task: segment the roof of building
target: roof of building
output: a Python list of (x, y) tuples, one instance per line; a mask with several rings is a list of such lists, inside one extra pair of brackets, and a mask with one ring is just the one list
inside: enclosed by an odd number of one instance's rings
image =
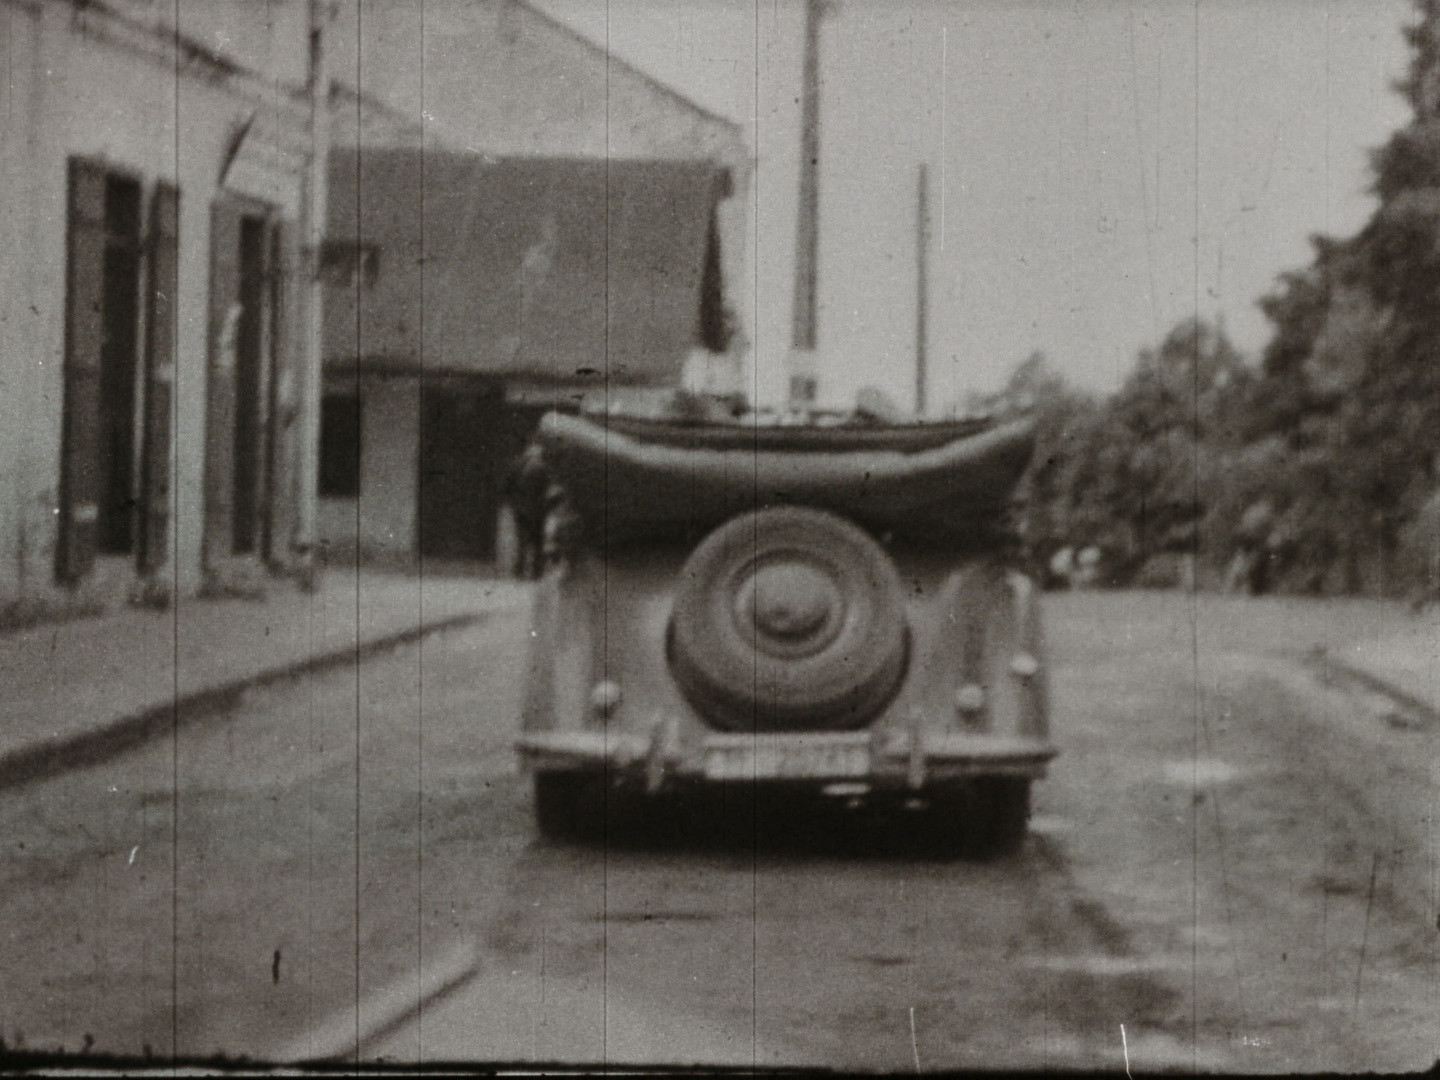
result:
[(537, 376), (549, 381), (607, 379), (623, 383), (673, 381), (699, 334), (702, 278), (715, 203), (725, 192), (725, 171), (711, 162), (512, 158), (490, 159), (471, 154), (337, 148), (332, 153), (328, 237), (368, 249), (376, 263), (372, 281), (348, 280), (327, 294), (325, 354), (329, 363), (357, 361), (389, 368)]

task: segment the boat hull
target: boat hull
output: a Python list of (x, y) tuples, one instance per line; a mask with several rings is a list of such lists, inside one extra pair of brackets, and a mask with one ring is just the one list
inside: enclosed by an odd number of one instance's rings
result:
[(782, 505), (803, 505), (834, 511), (876, 532), (933, 540), (972, 535), (996, 524), (1029, 461), (1033, 446), (1033, 427), (1027, 419), (997, 424), (984, 430), (915, 424), (894, 428), (790, 428), (748, 429), (738, 425), (713, 426), (618, 423), (556, 413), (545, 418), (538, 433), (547, 462), (590, 534), (602, 532), (607, 540), (665, 530), (709, 528), (740, 513)]

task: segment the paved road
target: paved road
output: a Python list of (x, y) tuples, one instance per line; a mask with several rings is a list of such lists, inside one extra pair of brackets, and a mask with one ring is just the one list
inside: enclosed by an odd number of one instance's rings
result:
[[(586, 847), (539, 842), (508, 752), (524, 633), (514, 620), (443, 635), (363, 665), (256, 693), (230, 715), (92, 769), (0, 794), (0, 817), (11, 845), (0, 893), (0, 1031), (9, 1043), (134, 1052), (273, 1055), (322, 1044), (361, 1021), (366, 1059), (777, 1062), (884, 1068), (1125, 1066), (1261, 1070), (1419, 1068), (1440, 1054), (1440, 986), (1435, 903), (1435, 732), (1388, 726), (1366, 703), (1321, 686), (1298, 662), (1334, 611), (1301, 603), (1093, 594), (1049, 598), (1057, 728), (1065, 753), (1038, 792), (1035, 827), (1022, 855), (990, 865), (940, 859), (899, 825), (818, 812), (763, 847), (727, 837)], [(368, 1021), (424, 999), (423, 1011), (375, 1034)], [(462, 968), (472, 950), (477, 972), (436, 999), (426, 996)]]

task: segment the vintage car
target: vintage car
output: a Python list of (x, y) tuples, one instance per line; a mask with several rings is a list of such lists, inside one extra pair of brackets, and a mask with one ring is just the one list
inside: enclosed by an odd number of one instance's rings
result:
[(1003, 521), (1009, 496), (1031, 456), (1032, 428), (1025, 419), (891, 425), (698, 423), (556, 413), (544, 418), (537, 438), (564, 502), (552, 529), (559, 551), (536, 594), (519, 751), (533, 779), (537, 824), (550, 837), (597, 836), (608, 805), (709, 785), (747, 792), (797, 790), (908, 809), (924, 827), (994, 855), (1015, 849), (1026, 833), (1032, 787), (1056, 752), (1048, 734), (1045, 656), (1035, 588), (1009, 564)]

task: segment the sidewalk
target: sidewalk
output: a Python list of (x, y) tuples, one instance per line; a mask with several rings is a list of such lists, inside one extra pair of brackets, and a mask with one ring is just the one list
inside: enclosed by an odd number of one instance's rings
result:
[(1432, 610), (1418, 616), (1405, 615), (1388, 622), (1374, 634), (1325, 651), (1324, 661), (1329, 668), (1368, 690), (1384, 694), (1410, 714), (1415, 722), (1440, 725), (1440, 614)]
[(235, 701), (247, 686), (348, 660), (441, 630), (475, 622), (495, 613), (522, 610), (528, 602), (528, 588), (518, 582), (471, 577), (423, 577), (328, 568), (316, 593), (305, 593), (286, 583), (276, 583), (265, 600), (184, 600), (167, 612), (122, 608), (101, 616), (38, 626), (0, 637), (0, 787), (96, 760), (174, 724)]

